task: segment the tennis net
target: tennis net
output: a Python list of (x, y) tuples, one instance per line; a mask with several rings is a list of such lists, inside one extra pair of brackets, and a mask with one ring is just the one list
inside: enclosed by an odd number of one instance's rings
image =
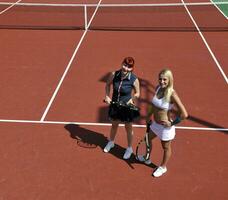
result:
[(212, 31), (228, 31), (228, 18), (221, 8), (228, 9), (228, 1), (214, 3), (210, 2), (200, 3), (191, 3), (147, 4), (102, 4), (98, 5), (94, 4), (54, 4), (22, 3), (12, 3), (0, 2), (0, 29), (24, 29), (57, 30), (83, 30), (87, 29), (92, 30), (128, 31)]

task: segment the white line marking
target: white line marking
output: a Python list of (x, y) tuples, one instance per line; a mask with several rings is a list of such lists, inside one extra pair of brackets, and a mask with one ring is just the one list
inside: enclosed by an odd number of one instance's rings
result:
[[(70, 122), (64, 121), (45, 121), (27, 120), (14, 120), (4, 119), (0, 119), (0, 122), (5, 123), (23, 123), (40, 124), (52, 124), (61, 125), (73, 124), (78, 125), (95, 126), (111, 126), (111, 123), (99, 123), (81, 122)], [(214, 128), (196, 127), (190, 127), (180, 126), (176, 126), (176, 129), (192, 130), (207, 131), (223, 131), (228, 132), (228, 128)], [(138, 128), (146, 128), (146, 126), (144, 125), (140, 125), (134, 124), (133, 127)], [(124, 126), (124, 124), (120, 124), (120, 126)]]
[[(40, 121), (24, 120), (8, 120), (0, 119), (0, 122), (8, 122), (27, 123), (37, 123), (56, 124), (67, 124), (71, 123), (81, 125), (90, 125), (107, 126), (111, 126), (111, 124), (101, 123), (93, 123), (73, 122), (68, 122), (48, 121), (44, 121), (48, 111), (49, 111), (50, 107), (53, 102), (66, 75), (69, 70), (70, 67), (83, 40), (88, 30), (86, 29), (83, 34), (71, 58), (63, 75), (49, 103), (44, 112)], [(204, 37), (194, 19), (188, 9), (186, 5), (189, 5), (186, 3), (182, 0), (182, 2), (189, 15), (197, 29), (200, 35), (208, 49), (215, 62), (223, 75), (228, 84), (228, 80), (220, 65), (217, 60), (206, 41)], [(201, 130), (217, 130), (228, 131), (228, 129), (224, 128), (210, 128), (190, 127), (179, 127), (178, 125), (177, 129), (182, 129)], [(100, 0), (98, 4), (97, 5), (96, 9), (93, 14), (89, 23), (88, 22), (88, 27), (89, 27), (100, 5), (102, 0)], [(0, 14), (4, 13), (7, 9), (8, 10), (15, 5), (21, 1), (22, 0), (20, 0), (15, 3), (11, 4), (11, 6), (0, 12)], [(145, 125), (132, 125), (135, 127), (141, 127), (145, 128)], [(119, 125), (123, 127), (123, 124)], [(110, 6), (110, 5), (111, 4), (107, 5)]]
[[(53, 95), (48, 104), (40, 120), (40, 121), (44, 121), (45, 118), (55, 98), (62, 84), (64, 79), (66, 76), (67, 72), (68, 72), (75, 57), (82, 43), (84, 38), (88, 31), (88, 29), (86, 29), (83, 34), (73, 54), (68, 64), (62, 77), (61, 78), (61, 79), (55, 90)], [(97, 7), (93, 14), (93, 16), (92, 16), (90, 21), (87, 26), (87, 28), (89, 27), (95, 15), (102, 0), (100, 0), (98, 4), (97, 3)]]
[[(104, 4), (106, 3), (102, 4), (101, 3), (100, 7), (135, 7), (135, 6), (140, 7), (144, 7), (146, 6), (153, 7), (174, 6), (183, 6), (183, 3), (152, 3), (144, 4), (146, 3), (138, 4), (134, 3), (126, 4)], [(88, 3), (90, 4), (83, 3), (79, 4), (75, 3), (70, 4), (66, 3), (62, 4), (56, 3), (20, 3), (17, 5), (22, 6), (50, 6), (57, 7), (85, 7), (83, 6), (92, 7), (97, 7), (98, 4)], [(192, 2), (188, 3), (185, 3), (185, 5), (197, 6), (200, 5), (210, 5), (213, 3), (209, 2)], [(14, 3), (10, 2), (0, 2), (0, 5), (11, 5)], [(227, 1), (223, 1), (221, 2), (217, 2), (215, 3), (219, 5), (222, 4), (228, 4), (228, 2)]]
[(85, 29), (86, 31), (88, 29), (87, 26), (88, 28), (87, 23), (87, 8), (88, 7), (84, 6), (84, 19), (85, 27), (84, 25)]
[[(228, 19), (228, 15), (227, 17), (224, 12), (221, 10), (217, 4), (217, 2), (215, 2), (212, 0), (209, 1), (213, 4), (214, 4), (214, 5), (221, 14), (227, 19)], [(228, 6), (228, 5), (227, 4), (227, 6)]]
[(228, 79), (222, 68), (219, 63), (217, 59), (212, 51), (203, 35), (194, 19), (186, 5), (187, 4), (183, 1), (185, 0), (181, 0), (184, 6), (192, 21), (197, 29), (197, 30), (201, 37), (203, 41), (211, 55), (218, 68), (219, 69), (227, 84), (228, 84)]
[(8, 7), (2, 11), (1, 10), (0, 15), (4, 13), (11, 8), (17, 4), (21, 1), (23, 0), (18, 0), (18, 1), (12, 4)]

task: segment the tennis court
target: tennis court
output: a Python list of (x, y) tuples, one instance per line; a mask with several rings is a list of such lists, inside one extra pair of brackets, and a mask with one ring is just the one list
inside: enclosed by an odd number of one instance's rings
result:
[[(228, 181), (227, 141), (228, 125), (227, 120), (228, 100), (228, 62), (227, 58), (228, 46), (228, 34), (227, 1), (165, 0), (32, 0), (8, 1), (0, 1), (0, 79), (1, 87), (0, 136), (0, 156), (1, 160), (0, 175), (0, 199), (5, 200), (18, 199), (53, 199), (57, 200), (68, 199), (119, 199), (146, 199), (162, 200), (167, 199), (191, 199), (202, 200), (227, 199), (228, 195), (226, 188)], [(135, 72), (140, 79), (141, 91), (139, 102), (142, 116), (134, 125), (134, 148), (145, 132), (145, 114), (157, 82), (157, 75), (162, 68), (169, 67), (173, 71), (176, 89), (187, 109), (190, 117), (177, 126), (177, 135), (172, 145), (173, 154), (168, 166), (168, 172), (160, 178), (151, 177), (152, 171), (161, 162), (162, 150), (159, 140), (155, 140), (151, 157), (153, 164), (149, 166), (139, 163), (133, 156), (128, 161), (121, 159), (127, 144), (125, 129), (121, 126), (118, 131), (115, 148), (107, 155), (102, 152), (109, 136), (110, 124), (107, 115), (107, 105), (103, 103), (105, 82), (109, 72), (119, 69), (122, 59), (126, 56), (133, 56), (136, 62)], [(92, 146), (83, 146), (79, 141)]]

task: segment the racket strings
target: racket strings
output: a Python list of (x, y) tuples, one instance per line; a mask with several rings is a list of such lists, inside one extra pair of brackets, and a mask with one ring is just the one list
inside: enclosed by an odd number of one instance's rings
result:
[(76, 139), (78, 147), (79, 146), (85, 148), (95, 148), (98, 146), (96, 144), (90, 143), (85, 141), (81, 138), (77, 136), (73, 137)]
[(140, 161), (144, 161), (149, 160), (150, 156), (150, 146), (149, 148), (148, 144), (145, 139), (143, 140), (137, 145), (136, 154), (136, 159), (138, 159)]

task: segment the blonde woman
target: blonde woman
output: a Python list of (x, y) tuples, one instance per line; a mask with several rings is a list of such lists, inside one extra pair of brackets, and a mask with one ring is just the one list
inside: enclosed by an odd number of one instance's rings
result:
[[(152, 124), (150, 126), (150, 132), (149, 137), (151, 149), (152, 149), (152, 140), (157, 137), (161, 140), (161, 144), (163, 149), (163, 157), (162, 161), (160, 165), (153, 173), (153, 177), (158, 177), (167, 172), (167, 163), (170, 158), (171, 154), (171, 142), (175, 136), (175, 125), (179, 123), (183, 120), (189, 116), (185, 108), (177, 94), (177, 93), (173, 88), (173, 76), (171, 70), (167, 69), (163, 69), (159, 74), (158, 79), (158, 85), (156, 88), (155, 94), (152, 100), (148, 110), (147, 117), (147, 121), (148, 123), (151, 119), (152, 114), (153, 116)], [(170, 116), (170, 110), (175, 106), (178, 114), (176, 118), (172, 120)], [(150, 163), (148, 160), (144, 163)], [(140, 160), (143, 161), (145, 160)]]

